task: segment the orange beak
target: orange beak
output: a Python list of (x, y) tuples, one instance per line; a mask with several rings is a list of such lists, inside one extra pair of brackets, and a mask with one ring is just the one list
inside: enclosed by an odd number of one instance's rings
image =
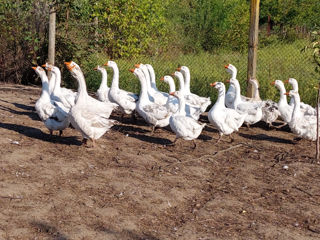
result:
[(230, 83), (230, 80), (226, 80), (226, 83)]
[(216, 85), (216, 82), (212, 83), (210, 83), (210, 86), (213, 87)]
[(181, 71), (181, 67), (178, 67), (176, 70), (180, 72)]
[(135, 64), (135, 66), (134, 64), (135, 68), (140, 68), (140, 64)]
[(108, 66), (108, 60), (107, 62), (102, 65), (104, 66)]
[(47, 64), (44, 64), (40, 66), (45, 67), (46, 67)]
[(134, 73), (135, 69), (129, 69), (130, 72)]
[(289, 79), (284, 81), (285, 83), (289, 83)]
[(96, 67), (92, 70), (98, 70), (98, 68)]
[(287, 93), (284, 93), (284, 95), (289, 95), (289, 92), (285, 92)]
[(164, 81), (164, 77), (162, 77), (161, 76), (160, 81)]
[(170, 92), (169, 94), (173, 96), (174, 96), (175, 92)]
[(270, 85), (275, 85), (275, 81), (274, 81), (270, 83), (272, 84)]
[(229, 64), (227, 65), (226, 65), (223, 67), (227, 69), (228, 67), (229, 69)]
[(37, 67), (32, 67), (33, 70), (36, 70)]
[(70, 71), (76, 66), (70, 66), (71, 62), (64, 62), (64, 63), (69, 71)]

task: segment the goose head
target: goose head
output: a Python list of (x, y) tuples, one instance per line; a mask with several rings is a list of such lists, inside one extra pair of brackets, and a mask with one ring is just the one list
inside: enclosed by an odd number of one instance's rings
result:
[(182, 99), (184, 97), (182, 92), (178, 91), (173, 91), (175, 92), (170, 92), (170, 96), (171, 95), (179, 99)]
[(220, 82), (213, 82), (215, 83), (210, 83), (210, 86), (215, 88), (220, 92), (225, 91), (225, 87), (224, 83)]
[(226, 82), (231, 84), (235, 86), (240, 86), (238, 80), (234, 78), (229, 79), (231, 80), (226, 80)]
[(37, 75), (41, 77), (42, 76), (46, 74), (45, 70), (40, 66), (36, 66), (38, 67), (32, 67), (33, 71), (34, 69), (35, 71), (37, 74)]
[(171, 75), (177, 77), (178, 79), (182, 79), (183, 80), (184, 79), (183, 74), (179, 71), (178, 70), (176, 71)]
[(250, 78), (249, 81), (255, 88), (256, 89), (260, 88), (259, 87), (259, 85), (257, 79), (254, 78)]
[(284, 89), (285, 92), (285, 89), (283, 81), (279, 80), (274, 80), (276, 81), (271, 82), (271, 85), (273, 85), (279, 89), (280, 90)]
[(93, 69), (96, 71), (99, 71), (102, 72), (107, 70), (103, 67), (99, 65)]
[(109, 60), (107, 62), (102, 65), (104, 66), (113, 67), (117, 67), (117, 66), (116, 62)]
[(292, 86), (293, 90), (298, 91), (298, 84), (297, 80), (293, 78), (290, 78), (284, 82), (291, 84), (290, 85)]
[(79, 66), (79, 65), (72, 61), (68, 62), (64, 62), (64, 64), (65, 64), (67, 68), (70, 72), (73, 77), (74, 77), (78, 76), (76, 75), (80, 73), (82, 74), (82, 72)]
[(165, 77), (160, 78), (160, 81), (165, 81), (163, 82), (170, 83), (168, 82), (174, 81), (172, 77), (168, 75), (163, 76)]
[(188, 67), (186, 66), (180, 66), (182, 67), (178, 67), (176, 70), (180, 72), (182, 72), (186, 74), (190, 74), (190, 71)]
[(237, 69), (234, 65), (230, 64), (228, 64), (224, 66), (227, 72), (231, 74), (232, 76), (232, 78), (236, 78), (237, 73)]
[(284, 95), (288, 95), (288, 96), (292, 97), (296, 98), (295, 97), (299, 96), (298, 92), (294, 90), (290, 90), (289, 92), (284, 93)]

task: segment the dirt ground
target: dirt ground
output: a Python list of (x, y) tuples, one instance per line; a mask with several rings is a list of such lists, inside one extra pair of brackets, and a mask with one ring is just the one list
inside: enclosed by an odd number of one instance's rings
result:
[[(49, 133), (34, 111), (34, 104), (40, 94), (40, 88), (16, 85), (0, 84), (0, 239), (44, 239), (65, 240), (69, 239), (146, 240), (181, 239), (185, 240), (224, 239), (320, 239), (320, 165), (313, 158), (315, 154), (315, 143), (306, 140), (294, 141), (295, 136), (285, 127), (278, 130), (268, 130), (263, 123), (249, 129), (243, 128), (234, 135), (235, 141), (231, 143), (227, 136), (216, 146), (217, 132), (212, 126), (207, 125), (198, 140), (196, 149), (192, 149), (192, 142), (180, 140), (175, 147), (165, 146), (175, 139), (174, 134), (166, 129), (158, 129), (152, 136), (149, 128), (141, 118), (134, 122), (128, 117), (122, 121), (119, 114), (114, 113), (111, 117), (119, 120), (119, 124), (97, 141), (97, 145), (94, 149), (81, 146), (81, 135), (74, 129), (68, 128), (62, 137), (56, 136), (50, 137)], [(200, 121), (207, 122), (205, 115)]]

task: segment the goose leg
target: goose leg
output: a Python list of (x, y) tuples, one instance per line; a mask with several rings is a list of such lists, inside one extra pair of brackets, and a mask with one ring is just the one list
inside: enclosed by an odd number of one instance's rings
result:
[(274, 126), (274, 128), (278, 128), (278, 129), (283, 127), (287, 125), (287, 123), (285, 121), (284, 123), (278, 126)]
[(195, 150), (197, 146), (194, 138), (192, 141), (194, 146), (193, 147), (192, 149), (194, 150), (194, 148)]
[(223, 134), (219, 134), (219, 137), (216, 143), (214, 144), (218, 144), (219, 143), (221, 139)]
[(62, 136), (63, 132), (62, 130), (59, 130), (59, 136)]
[(53, 130), (50, 129), (49, 131), (50, 133), (51, 138), (53, 134)]
[(87, 140), (89, 139), (83, 138), (82, 141), (82, 145), (87, 145)]
[(234, 142), (234, 139), (230, 133), (229, 137), (230, 139), (230, 143)]
[(131, 114), (131, 119), (132, 121), (136, 121), (137, 119), (135, 114), (136, 112), (134, 109)]

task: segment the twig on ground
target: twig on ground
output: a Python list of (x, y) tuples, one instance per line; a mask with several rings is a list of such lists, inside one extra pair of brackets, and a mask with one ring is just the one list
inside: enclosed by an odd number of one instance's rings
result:
[(308, 196), (313, 197), (313, 195), (306, 191), (296, 186), (291, 187), (295, 189), (296, 189), (308, 195)]
[(0, 196), (0, 198), (6, 198), (12, 200), (23, 199), (23, 197), (18, 197), (4, 196)]
[(242, 142), (241, 144), (238, 144), (230, 147), (226, 149), (221, 150), (213, 153), (213, 156), (218, 155), (216, 154), (222, 153), (228, 151), (232, 149), (239, 148), (237, 147), (243, 146)]

